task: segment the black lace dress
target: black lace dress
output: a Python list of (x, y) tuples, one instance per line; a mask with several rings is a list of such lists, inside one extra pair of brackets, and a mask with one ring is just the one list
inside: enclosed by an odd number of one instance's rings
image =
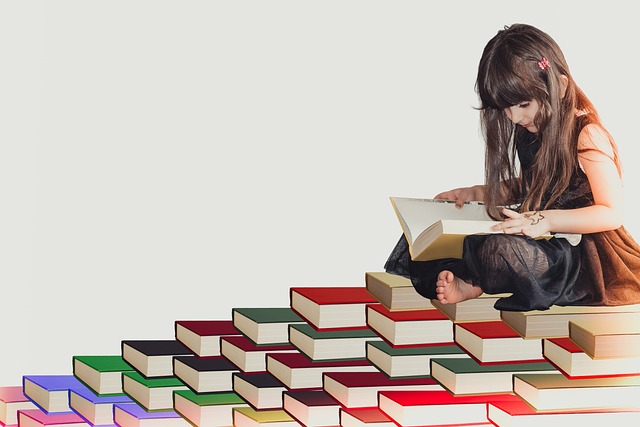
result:
[[(458, 277), (482, 288), (483, 292), (490, 294), (507, 293), (512, 295), (497, 300), (495, 309), (515, 311), (544, 310), (553, 305), (619, 305), (640, 303), (640, 247), (623, 226), (615, 230), (582, 235), (579, 243), (574, 245), (564, 238), (556, 237), (536, 240), (525, 236), (498, 234), (472, 235), (465, 238), (462, 259), (446, 259), (417, 262), (410, 259), (406, 238), (402, 236), (385, 264), (385, 270), (390, 273), (410, 278), (416, 290), (425, 297), (431, 299), (436, 298), (435, 286), (438, 274), (443, 270), (450, 270)], [(577, 170), (569, 187), (561, 199), (556, 202), (554, 208), (561, 209), (579, 208), (593, 204), (593, 198), (586, 174), (581, 170)], [(527, 132), (517, 141), (516, 146), (523, 176), (527, 177), (527, 171), (534, 159), (539, 146), (533, 135)]]

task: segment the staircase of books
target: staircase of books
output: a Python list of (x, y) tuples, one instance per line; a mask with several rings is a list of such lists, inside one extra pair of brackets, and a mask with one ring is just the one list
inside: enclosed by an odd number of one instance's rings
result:
[(292, 287), (288, 307), (233, 307), (229, 319), (197, 320), (175, 320), (174, 340), (122, 340), (120, 355), (74, 355), (68, 375), (24, 375), (22, 384), (0, 387), (0, 422), (6, 426), (39, 427), (117, 426), (122, 427), (238, 427), (271, 426), (343, 427), (446, 426), (540, 426), (593, 425), (640, 426), (640, 305), (613, 307), (553, 307), (547, 311), (501, 312), (494, 309), (495, 295), (447, 305), (419, 297), (407, 279), (379, 272), (366, 273), (361, 287)]

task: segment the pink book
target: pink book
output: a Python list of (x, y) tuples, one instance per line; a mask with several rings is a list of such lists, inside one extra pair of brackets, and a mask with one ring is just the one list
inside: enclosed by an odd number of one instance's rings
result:
[(18, 423), (20, 427), (40, 427), (44, 426), (63, 427), (78, 427), (91, 426), (84, 419), (74, 412), (50, 413), (46, 413), (39, 409), (27, 409), (18, 411)]
[(0, 387), (0, 423), (6, 426), (13, 425), (17, 425), (18, 421), (18, 416), (17, 414), (18, 410), (31, 409), (37, 408), (35, 404), (28, 399), (23, 393), (22, 386), (7, 386), (3, 387)]

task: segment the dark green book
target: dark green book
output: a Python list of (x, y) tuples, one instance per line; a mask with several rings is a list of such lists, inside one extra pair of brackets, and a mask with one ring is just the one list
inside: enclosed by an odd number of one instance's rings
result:
[(456, 395), (468, 394), (508, 393), (513, 392), (513, 375), (521, 373), (553, 373), (558, 371), (550, 362), (503, 363), (481, 364), (471, 358), (432, 358), (431, 362), (431, 376), (435, 379), (444, 387)]
[(88, 355), (86, 356), (74, 356), (72, 360), (73, 364), (73, 374), (82, 382), (98, 395), (115, 395), (123, 393), (122, 384), (122, 372), (134, 371), (134, 368), (130, 365), (119, 355)]
[(454, 358), (469, 357), (465, 351), (457, 345), (424, 345), (401, 347), (393, 347), (385, 341), (368, 341), (366, 345), (366, 357), (372, 364), (392, 378), (413, 377), (420, 376), (431, 375), (430, 366), (430, 360), (433, 358)]
[(132, 372), (125, 372), (122, 374), (123, 380), (123, 391), (135, 401), (148, 411), (160, 411), (173, 410), (173, 392), (179, 390), (187, 390), (189, 387), (176, 377), (148, 378), (144, 377), (139, 373), (134, 371)]
[(179, 390), (174, 392), (174, 407), (175, 411), (196, 426), (219, 425), (233, 425), (233, 408), (248, 407), (248, 403), (235, 392), (197, 393), (191, 390)]
[(236, 308), (232, 309), (232, 316), (233, 326), (237, 329), (245, 336), (258, 345), (267, 344), (282, 344), (288, 342), (288, 327), (290, 324), (303, 323), (307, 323), (289, 307), (266, 307), (262, 308)]
[(366, 354), (366, 349), (365, 345), (367, 341), (382, 340), (374, 331), (369, 328), (346, 329), (326, 331), (318, 331), (308, 324), (294, 324), (289, 326), (289, 339), (292, 344), (311, 359), (315, 361), (320, 360), (339, 360), (365, 358)]

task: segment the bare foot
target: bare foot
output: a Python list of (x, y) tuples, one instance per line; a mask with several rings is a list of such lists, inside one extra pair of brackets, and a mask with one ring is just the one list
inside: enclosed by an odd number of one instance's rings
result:
[(479, 297), (483, 292), (481, 288), (468, 283), (457, 277), (450, 271), (445, 270), (439, 273), (436, 285), (437, 299), (444, 304), (451, 304)]

